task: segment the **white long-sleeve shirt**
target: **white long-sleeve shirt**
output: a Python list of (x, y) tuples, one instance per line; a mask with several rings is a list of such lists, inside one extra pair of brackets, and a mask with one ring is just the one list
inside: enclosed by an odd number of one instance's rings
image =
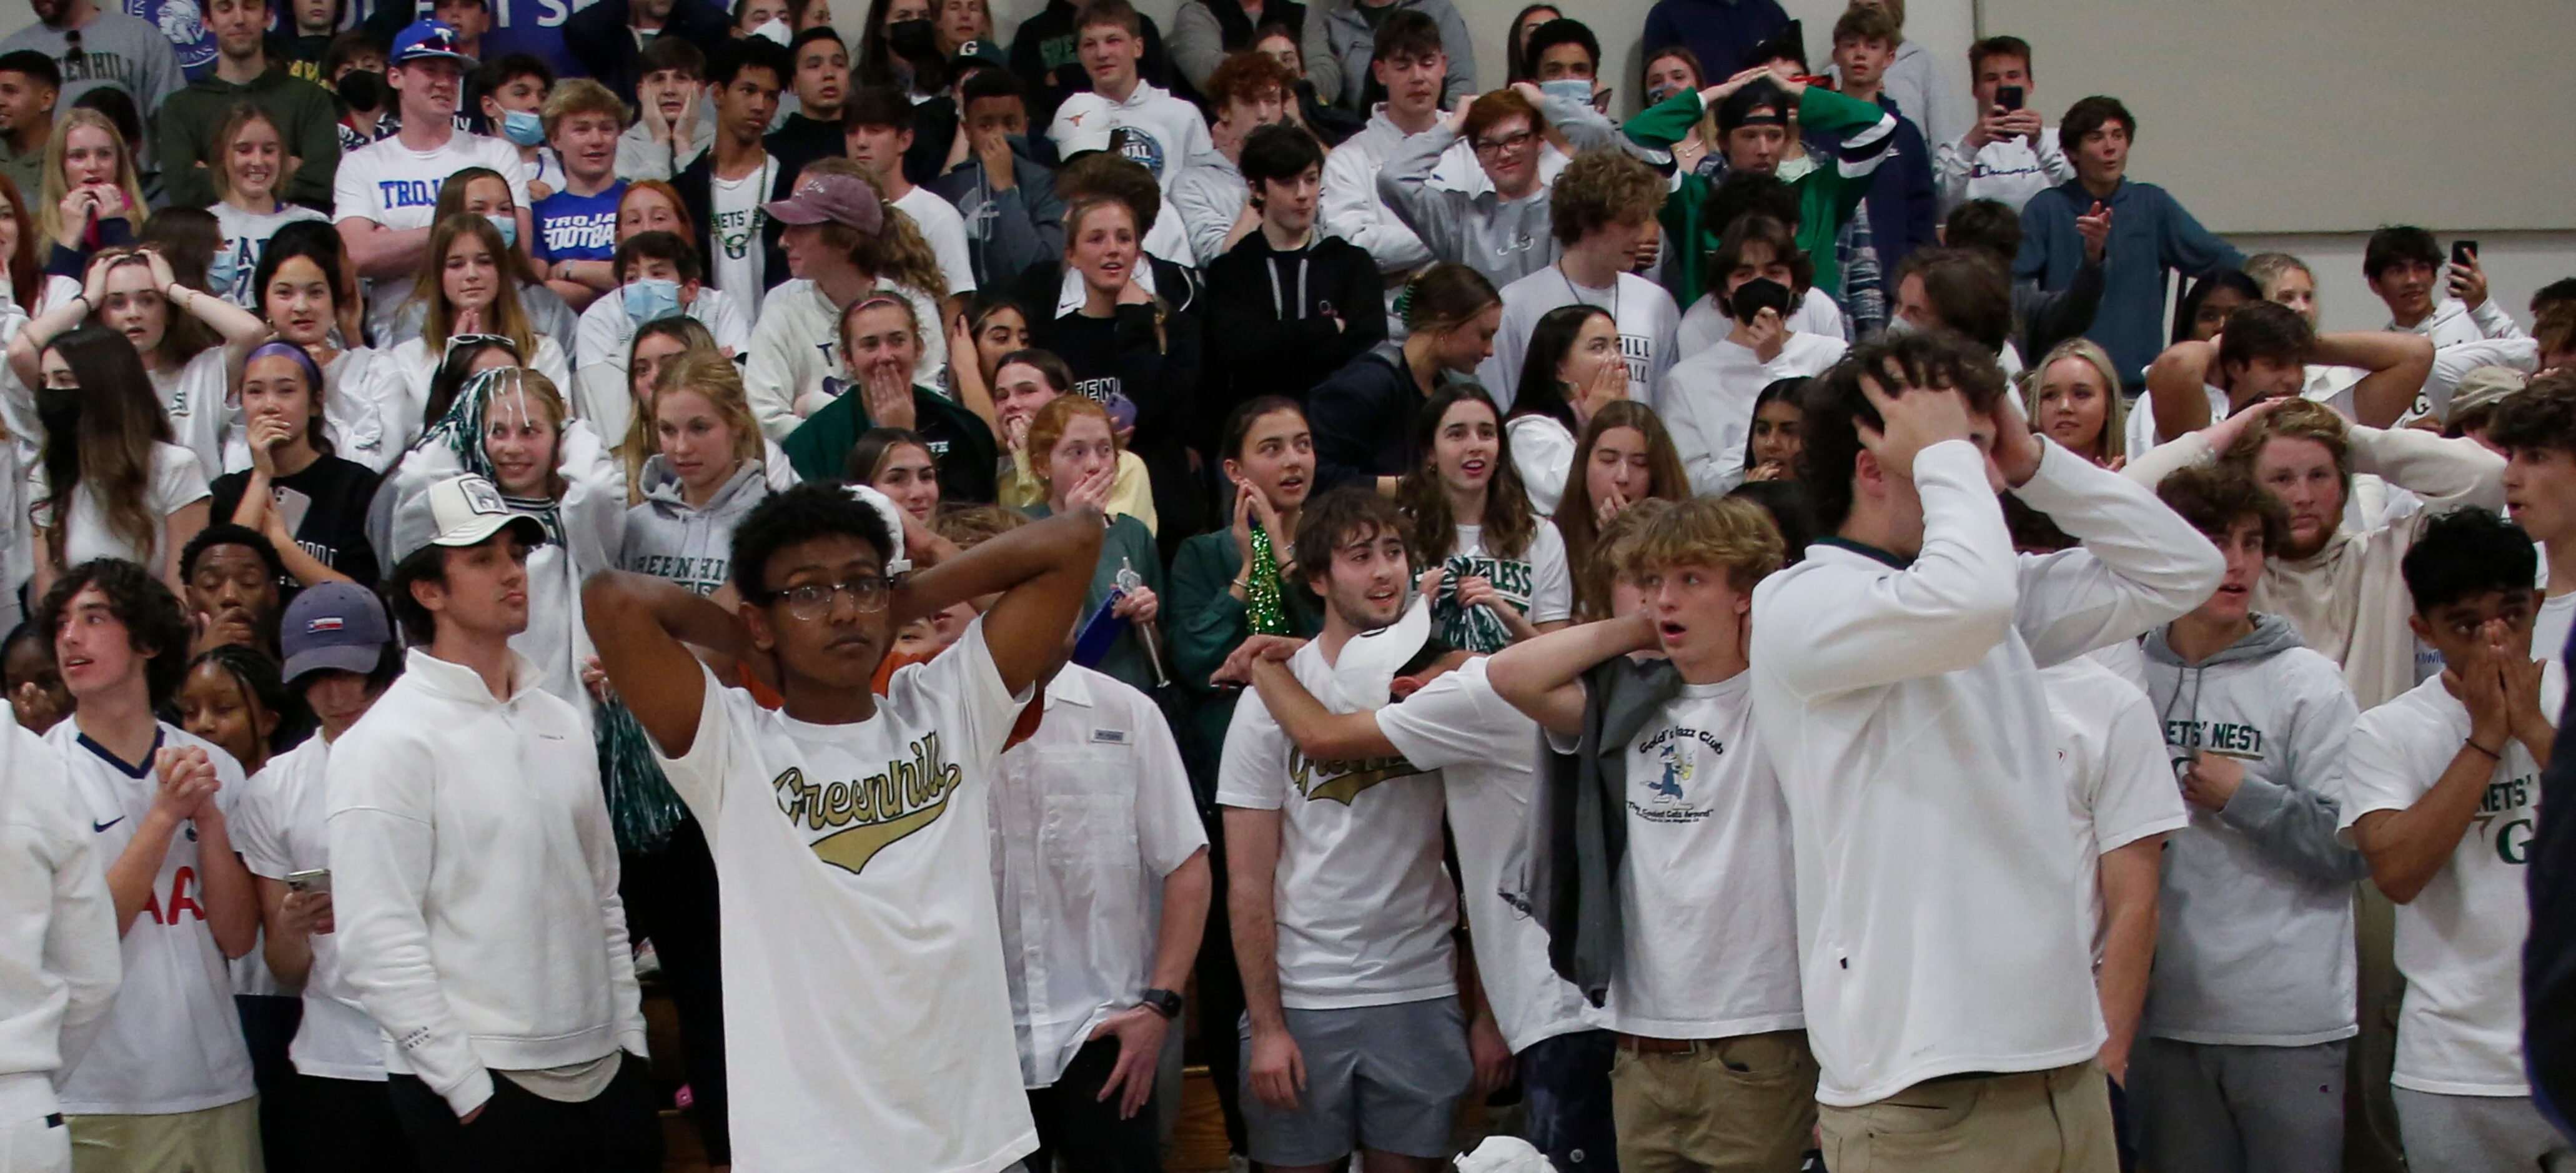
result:
[(80, 1060), (102, 1025), (121, 981), (121, 957), (114, 910), (90, 826), (86, 825), (63, 759), (35, 735), (0, 714), (0, 1124), (38, 1119), (57, 1110), (54, 1082)]
[(2055, 128), (2042, 127), (2035, 148), (2029, 140), (2017, 137), (1993, 141), (1972, 152), (1965, 146), (1965, 136), (1940, 143), (1935, 150), (1932, 165), (1939, 206), (1944, 215), (1961, 204), (1975, 199), (1992, 199), (2003, 203), (2017, 212), (2039, 192), (2075, 179), (2075, 169), (2061, 147)]
[(1977, 448), (1952, 440), (1923, 449), (1912, 466), (1924, 513), (1923, 546), (1911, 561), (1830, 538), (1754, 590), (1751, 661), (1756, 728), (1770, 749), (1791, 814), (1807, 1029), (1822, 1071), (1818, 1101), (1841, 1108), (1867, 1104), (1942, 1074), (2044, 1070), (2089, 1059), (2106, 1036), (2092, 983), (2066, 780), (2054, 756), (2056, 733), (2037, 670), (2171, 620), (2205, 599), (2224, 571), (2213, 546), (2150, 494), (2044, 440), (2039, 469), (2016, 494), (2086, 544), (2081, 550), (2017, 557)]
[(462, 1116), (493, 1094), (492, 1071), (548, 1073), (647, 1048), (619, 885), (619, 864), (588, 723), (571, 705), (540, 687), (534, 663), (514, 655), (512, 696), (498, 700), (474, 670), (413, 650), (401, 678), (334, 745), (326, 769), (335, 914), (342, 976), (387, 1036), (386, 1070), (417, 1075)]

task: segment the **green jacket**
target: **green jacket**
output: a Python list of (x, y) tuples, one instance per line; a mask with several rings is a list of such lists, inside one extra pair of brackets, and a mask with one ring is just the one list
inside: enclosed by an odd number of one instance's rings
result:
[[(1230, 594), (1230, 584), (1241, 569), (1241, 558), (1230, 529), (1192, 536), (1179, 546), (1172, 565), (1170, 590), (1162, 605), (1173, 683), (1183, 697), (1187, 719), (1178, 731), (1181, 751), (1203, 807), (1211, 808), (1222, 747), (1241, 690), (1211, 687), (1209, 677), (1250, 634), (1247, 606)], [(1322, 617), (1315, 597), (1300, 585), (1283, 584), (1282, 606), (1292, 634), (1311, 638), (1322, 629)]]
[[(937, 467), (943, 503), (991, 503), (995, 498), (998, 447), (982, 419), (939, 393), (916, 385), (913, 392), (917, 431), (930, 446)], [(864, 392), (853, 386), (810, 416), (780, 443), (801, 480), (848, 480), (846, 462), (858, 438), (875, 426), (864, 410)]]
[[(1837, 235), (1866, 195), (1877, 165), (1893, 136), (1893, 117), (1877, 106), (1810, 84), (1797, 105), (1800, 130), (1833, 132), (1863, 151), (1866, 143), (1879, 149), (1865, 159), (1818, 158), (1816, 167), (1794, 183), (1801, 203), (1797, 243), (1814, 263), (1816, 287), (1839, 297), (1840, 270), (1834, 247)], [(1687, 308), (1705, 291), (1703, 270), (1708, 257), (1716, 252), (1725, 225), (1709, 222), (1703, 207), (1717, 183), (1705, 175), (1690, 174), (1669, 194), (1659, 218), (1679, 254), (1677, 303)], [(1701, 120), (1703, 109), (1697, 91), (1685, 91), (1632, 117), (1622, 128), (1629, 138), (1642, 145), (1664, 151), (1688, 136)], [(1890, 133), (1866, 137), (1859, 133), (1884, 120)]]
[(276, 125), (285, 155), (301, 163), (281, 183), (276, 194), (281, 200), (329, 211), (333, 205), (333, 182), (340, 153), (337, 104), (330, 93), (317, 84), (293, 77), (287, 68), (274, 64), (247, 86), (221, 80), (211, 71), (168, 97), (159, 110), (155, 141), (168, 205), (205, 208), (218, 200), (213, 175), (215, 139), (235, 107), (245, 101), (262, 108)]

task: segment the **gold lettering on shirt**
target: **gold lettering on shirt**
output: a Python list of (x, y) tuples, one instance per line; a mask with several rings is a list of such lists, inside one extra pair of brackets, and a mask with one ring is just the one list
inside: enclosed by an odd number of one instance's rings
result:
[(1336, 801), (1350, 806), (1361, 793), (1384, 781), (1420, 775), (1422, 771), (1400, 756), (1317, 762), (1292, 749), (1290, 765), (1293, 784), (1301, 795), (1311, 801)]
[(830, 831), (808, 845), (824, 861), (856, 875), (881, 851), (929, 826), (944, 814), (963, 777), (959, 767), (944, 760), (937, 732), (910, 743), (911, 758), (889, 761), (887, 770), (861, 779), (810, 782), (801, 767), (788, 767), (772, 783), (781, 812), (808, 832)]

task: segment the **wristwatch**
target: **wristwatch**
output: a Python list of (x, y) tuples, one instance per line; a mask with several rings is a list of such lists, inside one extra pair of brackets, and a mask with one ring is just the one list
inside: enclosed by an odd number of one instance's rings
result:
[(1141, 995), (1141, 1003), (1169, 1020), (1176, 1020), (1183, 1010), (1184, 1003), (1181, 995), (1171, 990), (1148, 987)]

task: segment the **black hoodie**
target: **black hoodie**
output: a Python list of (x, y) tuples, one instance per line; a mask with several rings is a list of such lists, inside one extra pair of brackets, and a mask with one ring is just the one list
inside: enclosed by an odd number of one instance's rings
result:
[(1203, 385), (1199, 442), (1211, 453), (1224, 420), (1235, 405), (1262, 395), (1281, 395), (1305, 403), (1309, 392), (1350, 361), (1386, 338), (1386, 319), (1382, 309), (1382, 280), (1372, 256), (1344, 239), (1316, 234), (1304, 248), (1288, 251), (1273, 249), (1264, 233), (1256, 229), (1207, 268), (1206, 380)]

